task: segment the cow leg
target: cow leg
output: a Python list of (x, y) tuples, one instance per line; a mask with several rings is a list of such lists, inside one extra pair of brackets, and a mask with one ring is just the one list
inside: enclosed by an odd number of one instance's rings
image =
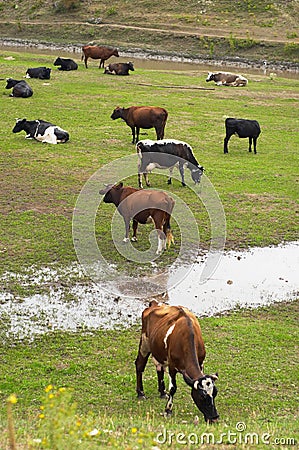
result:
[(165, 389), (164, 376), (165, 371), (164, 370), (163, 366), (153, 357), (153, 361), (156, 367), (157, 376), (158, 380), (158, 390), (160, 394), (160, 398), (167, 398), (167, 394)]
[(167, 181), (168, 185), (171, 185), (172, 183), (172, 177), (173, 171), (173, 167), (169, 168), (169, 179)]
[(249, 152), (252, 152), (252, 137), (249, 137)]
[(129, 240), (129, 236), (130, 222), (130, 218), (124, 217), (125, 227), (125, 239), (124, 237), (123, 242), (128, 242)]
[(148, 173), (146, 172), (144, 172), (144, 177), (146, 185), (147, 186), (148, 186), (149, 188), (150, 184), (148, 177)]
[(165, 414), (168, 416), (172, 414), (173, 402), (173, 398), (175, 394), (177, 389), (176, 378), (176, 373), (178, 373), (174, 370), (170, 370), (169, 368), (169, 396), (165, 409)]
[(104, 69), (104, 60), (102, 59), (100, 59), (100, 61), (99, 70), (102, 66)]
[(184, 168), (183, 164), (180, 163), (179, 165), (179, 169), (181, 176), (181, 182), (183, 187), (185, 187), (186, 186), (184, 178)]
[(135, 126), (133, 126), (131, 127), (132, 135), (132, 144), (136, 143), (135, 142)]
[(136, 389), (137, 395), (139, 399), (144, 399), (146, 398), (144, 393), (142, 375), (146, 366), (150, 353), (148, 346), (147, 339), (145, 335), (143, 333), (140, 340), (138, 353), (137, 357), (135, 361), (136, 373)]
[(134, 219), (133, 220), (133, 234), (132, 241), (135, 241), (133, 242), (137, 241), (137, 235), (138, 221)]
[(136, 144), (139, 140), (139, 138), (140, 128), (136, 126)]
[(256, 151), (257, 137), (255, 137), (253, 138), (254, 150), (255, 155), (257, 152)]
[(86, 55), (84, 59), (85, 65), (85, 67), (88, 68), (87, 63), (88, 58)]
[(228, 143), (231, 136), (230, 134), (226, 134), (225, 138), (224, 139), (224, 152), (225, 154), (228, 153)]

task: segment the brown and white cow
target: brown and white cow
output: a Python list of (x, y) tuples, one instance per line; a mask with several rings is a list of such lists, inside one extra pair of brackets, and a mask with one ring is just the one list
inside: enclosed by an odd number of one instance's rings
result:
[(125, 224), (125, 235), (124, 242), (129, 242), (129, 234), (130, 222), (133, 218), (133, 234), (132, 241), (137, 241), (137, 233), (138, 223), (145, 224), (153, 220), (158, 236), (158, 247), (156, 254), (160, 253), (166, 248), (166, 244), (170, 245), (173, 239), (170, 223), (171, 214), (173, 210), (175, 202), (168, 194), (162, 191), (154, 190), (142, 190), (127, 186), (123, 186), (123, 182), (115, 185), (109, 185), (104, 189), (98, 192), (104, 196), (103, 202), (108, 203), (113, 203), (117, 208), (124, 220)]
[(168, 115), (168, 113), (166, 109), (160, 107), (144, 106), (132, 106), (128, 108), (122, 108), (118, 106), (114, 110), (111, 116), (111, 119), (115, 120), (119, 118), (123, 119), (126, 123), (131, 129), (132, 133), (132, 144), (139, 142), (139, 136), (140, 128), (146, 129), (155, 128), (157, 139), (163, 139), (165, 127)]
[(88, 68), (87, 63), (88, 58), (96, 59), (100, 59), (100, 63), (99, 68), (103, 67), (104, 69), (104, 62), (112, 56), (120, 57), (117, 49), (115, 48), (110, 47), (106, 46), (99, 46), (95, 45), (93, 46), (87, 45), (82, 47), (82, 56), (81, 60), (83, 60), (84, 58), (85, 67)]
[(165, 410), (167, 416), (172, 413), (174, 395), (177, 389), (176, 380), (176, 374), (181, 373), (186, 383), (192, 388), (191, 393), (192, 398), (198, 408), (203, 414), (206, 422), (215, 422), (219, 416), (215, 404), (215, 398), (217, 394), (217, 389), (214, 383), (218, 378), (218, 374), (208, 375), (203, 374), (203, 363), (206, 353), (199, 323), (194, 314), (184, 307), (180, 306), (170, 306), (152, 301), (142, 314), (142, 331), (137, 359), (135, 360), (137, 384), (136, 390), (139, 399), (145, 399), (143, 388), (142, 375), (149, 357), (152, 354), (158, 377), (158, 389), (161, 398), (167, 397), (164, 381), (164, 371), (168, 367), (170, 381), (169, 392)]
[(242, 86), (246, 86), (248, 82), (248, 80), (244, 77), (238, 74), (235, 74), (227, 72), (219, 72), (215, 73), (209, 72), (207, 77), (206, 82), (214, 81), (217, 85), (234, 86), (235, 87)]

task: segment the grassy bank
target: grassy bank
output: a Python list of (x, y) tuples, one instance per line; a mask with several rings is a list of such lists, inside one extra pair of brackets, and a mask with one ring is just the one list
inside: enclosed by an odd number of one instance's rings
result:
[[(192, 401), (189, 389), (178, 376), (178, 389), (174, 402), (174, 416), (168, 420), (161, 415), (165, 406), (165, 401), (158, 399), (156, 377), (153, 365), (150, 361), (145, 372), (145, 390), (149, 400), (139, 403), (136, 398), (134, 364), (138, 348), (139, 326), (123, 331), (101, 331), (77, 334), (57, 333), (42, 336), (34, 341), (1, 345), (0, 406), (1, 425), (0, 434), (1, 450), (8, 448), (6, 433), (6, 398), (13, 392), (19, 400), (13, 407), (18, 448), (84, 449), (105, 448), (186, 448), (226, 448), (235, 442), (237, 449), (276, 448), (295, 448), (298, 443), (298, 392), (296, 388), (298, 377), (298, 302), (250, 311), (240, 311), (226, 316), (200, 319), (207, 350), (205, 370), (211, 372), (217, 370), (219, 374), (217, 404), (221, 417), (219, 424), (207, 427)], [(58, 388), (68, 388), (65, 392)]]

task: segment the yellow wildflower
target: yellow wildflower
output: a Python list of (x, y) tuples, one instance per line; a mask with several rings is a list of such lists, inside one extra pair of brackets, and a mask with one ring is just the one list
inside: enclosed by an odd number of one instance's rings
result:
[(53, 385), (49, 384), (51, 385), (49, 385), (45, 388), (45, 392), (47, 393), (53, 389)]
[(16, 404), (17, 402), (17, 398), (15, 394), (11, 394), (7, 399), (7, 402), (12, 404)]
[(131, 430), (131, 431), (133, 434), (137, 433), (137, 428), (135, 427), (134, 426)]

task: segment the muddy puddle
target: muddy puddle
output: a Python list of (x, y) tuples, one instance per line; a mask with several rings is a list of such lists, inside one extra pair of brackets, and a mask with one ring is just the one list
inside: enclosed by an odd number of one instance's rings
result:
[[(8, 286), (12, 283), (20, 288), (30, 287), (31, 291), (43, 289), (43, 292), (26, 296), (14, 295), (7, 290), (0, 289), (0, 319), (3, 339), (32, 339), (37, 335), (56, 330), (76, 332), (107, 328), (127, 327), (140, 322), (141, 314), (148, 300), (139, 298), (139, 290), (146, 289), (147, 279), (127, 279), (123, 285), (118, 285), (119, 295), (115, 295), (115, 287), (112, 282), (111, 294), (107, 283), (96, 283), (88, 282), (79, 264), (74, 264), (63, 271), (58, 271), (48, 267), (37, 270), (30, 268), (27, 274), (19, 274), (7, 273), (2, 277), (1, 286)], [(277, 302), (294, 300), (299, 297), (299, 241), (273, 247), (263, 248), (255, 248), (245, 251), (224, 253), (211, 277), (203, 283), (199, 280), (207, 255), (203, 255), (191, 265), (187, 275), (185, 268), (170, 270), (164, 282), (172, 286), (168, 293), (168, 303), (186, 306), (200, 316), (209, 316), (241, 307), (249, 308), (267, 305)], [(185, 272), (181, 278), (180, 270)]]

